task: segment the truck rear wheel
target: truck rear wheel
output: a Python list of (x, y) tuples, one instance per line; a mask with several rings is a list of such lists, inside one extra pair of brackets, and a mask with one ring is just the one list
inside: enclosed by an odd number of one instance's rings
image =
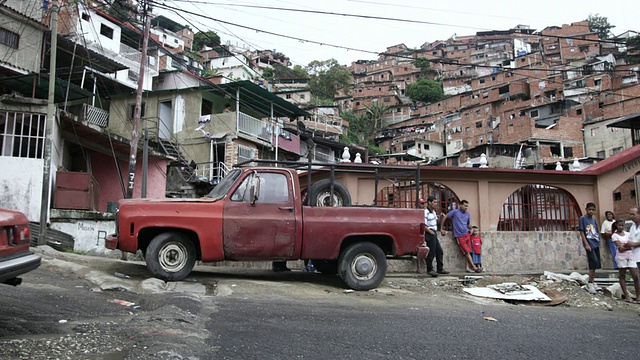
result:
[(370, 242), (360, 242), (348, 246), (340, 255), (338, 262), (338, 273), (347, 286), (355, 290), (369, 290), (377, 287), (382, 281), (386, 275), (387, 267), (386, 256), (380, 247)]
[(194, 245), (185, 235), (175, 232), (169, 232), (160, 234), (153, 238), (146, 251), (145, 260), (148, 268), (154, 277), (167, 281), (178, 281), (184, 279), (191, 271), (195, 265), (196, 257), (196, 250)]
[(318, 206), (327, 207), (332, 206), (336, 207), (351, 206), (351, 198), (349, 193), (345, 186), (335, 181), (333, 183), (333, 195), (331, 191), (331, 183), (330, 179), (323, 179), (312, 185), (307, 194), (307, 198), (309, 201), (310, 206)]

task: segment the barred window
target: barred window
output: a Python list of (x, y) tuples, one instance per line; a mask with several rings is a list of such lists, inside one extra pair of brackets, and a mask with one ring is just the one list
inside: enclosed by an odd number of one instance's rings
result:
[(20, 35), (4, 28), (0, 27), (0, 43), (16, 49), (18, 48), (19, 44)]
[(240, 163), (245, 162), (245, 161), (254, 159), (254, 152), (252, 148), (246, 146), (240, 145), (238, 145), (238, 161), (236, 162)]
[(580, 209), (572, 195), (564, 190), (544, 185), (525, 185), (510, 195), (504, 203), (501, 212), (497, 230), (502, 231), (572, 231), (577, 229), (578, 221), (580, 214)]
[(44, 145), (46, 114), (36, 114), (0, 111), (0, 156), (31, 158), (42, 158)]

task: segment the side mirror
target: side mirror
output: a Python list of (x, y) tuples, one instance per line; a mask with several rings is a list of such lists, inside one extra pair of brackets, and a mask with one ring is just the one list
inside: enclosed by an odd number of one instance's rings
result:
[(254, 173), (253, 180), (252, 178), (251, 183), (249, 191), (250, 201), (251, 205), (255, 205), (256, 201), (259, 199), (260, 187), (260, 177), (256, 174), (258, 173)]

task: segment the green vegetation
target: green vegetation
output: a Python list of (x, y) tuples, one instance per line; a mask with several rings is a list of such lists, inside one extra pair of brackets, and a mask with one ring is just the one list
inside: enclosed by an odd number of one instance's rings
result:
[(610, 30), (616, 26), (610, 24), (607, 17), (601, 16), (597, 14), (592, 14), (588, 16), (588, 18), (584, 20), (589, 22), (589, 27), (590, 31), (598, 33), (600, 39), (606, 39), (611, 38), (612, 34)]
[(433, 103), (439, 101), (445, 97), (443, 89), (441, 85), (438, 81), (425, 78), (421, 78), (416, 82), (408, 85), (406, 94), (414, 101), (419, 101), (429, 103)]
[(194, 34), (194, 39), (192, 47), (194, 51), (198, 51), (202, 50), (206, 46), (211, 48), (220, 47), (220, 37), (216, 32), (212, 31), (206, 31), (204, 32), (199, 32)]
[(310, 80), (309, 85), (311, 92), (317, 97), (324, 99), (329, 99), (333, 100), (338, 90), (342, 90), (346, 93), (350, 91), (350, 86), (353, 80), (351, 74), (348, 69), (340, 65), (336, 59), (328, 59), (330, 60), (319, 61), (317, 60), (313, 61), (304, 69), (309, 75)]

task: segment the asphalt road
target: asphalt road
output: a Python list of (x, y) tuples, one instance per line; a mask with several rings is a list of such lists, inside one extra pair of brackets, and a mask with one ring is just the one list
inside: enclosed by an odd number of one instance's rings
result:
[[(195, 272), (189, 279), (166, 291), (148, 292), (134, 286), (129, 291), (99, 290), (94, 282), (86, 280), (89, 267), (61, 267), (58, 262), (46, 260), (41, 268), (24, 276), (24, 284), (18, 287), (0, 286), (0, 359), (343, 359), (579, 359), (636, 358), (638, 353), (638, 311), (608, 311), (601, 309), (519, 306), (461, 296), (459, 291), (434, 291), (424, 286), (425, 278), (389, 278), (377, 292), (346, 292), (334, 278), (298, 272), (274, 274), (267, 271), (236, 272), (220, 270)], [(88, 260), (95, 271), (111, 276), (114, 269), (125, 270), (135, 278), (126, 281), (138, 284), (147, 281), (143, 265), (118, 263), (101, 266), (94, 260)], [(135, 304), (131, 306), (114, 303), (114, 298)]]

